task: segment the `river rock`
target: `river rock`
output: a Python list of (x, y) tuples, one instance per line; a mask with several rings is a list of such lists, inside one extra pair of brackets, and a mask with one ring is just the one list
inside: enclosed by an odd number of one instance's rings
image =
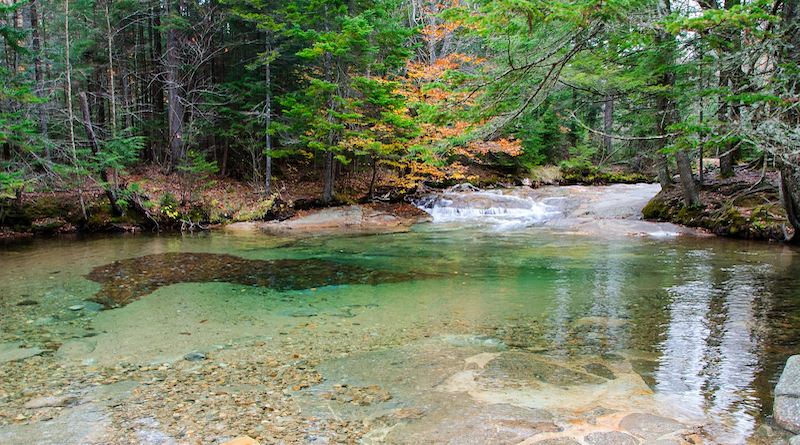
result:
[(781, 427), (796, 434), (800, 434), (800, 355), (796, 355), (789, 358), (779, 380), (775, 390), (775, 399), (773, 411), (776, 424)]
[(48, 407), (65, 407), (75, 403), (78, 401), (78, 397), (73, 395), (62, 395), (60, 396), (48, 396), (35, 398), (25, 403), (24, 408), (29, 409), (38, 409)]
[(595, 432), (590, 434), (585, 437), (586, 442), (593, 445), (639, 445), (639, 440), (628, 434), (617, 431), (609, 431), (607, 432)]
[(653, 440), (674, 432), (684, 430), (686, 426), (674, 420), (663, 417), (650, 414), (638, 413), (626, 415), (621, 421), (619, 426), (625, 430), (635, 435), (646, 439)]
[(780, 396), (787, 395), (796, 397), (800, 397), (800, 355), (790, 356), (787, 362), (775, 389), (775, 397)]
[(207, 357), (205, 353), (201, 352), (192, 352), (185, 355), (183, 356), (184, 360), (192, 362), (197, 361), (203, 361), (207, 359)]
[(791, 437), (789, 440), (789, 445), (800, 445), (800, 435), (798, 435)]
[(14, 342), (12, 343), (8, 343), (0, 344), (0, 363), (4, 363), (23, 359), (35, 356), (40, 354), (45, 350), (38, 348), (22, 348), (23, 342)]

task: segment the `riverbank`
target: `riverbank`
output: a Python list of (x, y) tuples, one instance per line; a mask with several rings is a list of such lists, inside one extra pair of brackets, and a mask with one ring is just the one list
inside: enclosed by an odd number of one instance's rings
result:
[(755, 170), (739, 165), (736, 170), (736, 175), (730, 178), (722, 178), (712, 172), (706, 175), (703, 185), (699, 186), (700, 205), (691, 208), (685, 205), (683, 195), (678, 185), (661, 191), (642, 211), (644, 218), (659, 221), (667, 221), (685, 226), (703, 229), (720, 236), (743, 239), (764, 240), (782, 242), (792, 237), (793, 230), (788, 222), (781, 200), (778, 186), (779, 181), (777, 172)]
[[(318, 180), (277, 181), (274, 193), (266, 197), (256, 186), (218, 177), (188, 191), (176, 174), (166, 175), (153, 168), (135, 171), (128, 182), (135, 185), (140, 210), (147, 210), (147, 217), (132, 207), (123, 217), (113, 217), (105, 195), (100, 188), (85, 187), (83, 197), (88, 217), (84, 218), (79, 196), (73, 191), (38, 191), (25, 194), (12, 207), (3, 209), (4, 227), (0, 227), (0, 238), (82, 232), (122, 232), (202, 230), (222, 226), (234, 228), (251, 226), (271, 230), (344, 230), (359, 229), (402, 230), (413, 223), (426, 220), (426, 214), (409, 203), (420, 190), (382, 189), (381, 202), (366, 202), (367, 178), (352, 174), (340, 178), (340, 188), (344, 191), (333, 204), (323, 204), (317, 199), (320, 193)], [(712, 172), (707, 173), (700, 189), (701, 206), (689, 208), (685, 206), (680, 188), (676, 186), (660, 192), (642, 209), (642, 219), (677, 224), (706, 231), (717, 235), (745, 239), (784, 241), (792, 234), (778, 193), (776, 172), (753, 170), (740, 165), (734, 178), (719, 178)], [(493, 173), (476, 171), (472, 176), (486, 188), (510, 186), (527, 180), (506, 178), (507, 184), (501, 184)], [(536, 175), (534, 190), (566, 180), (555, 171), (546, 178)], [(613, 203), (605, 203), (607, 207), (629, 205), (624, 200)], [(568, 177), (570, 183), (581, 183), (581, 177)]]

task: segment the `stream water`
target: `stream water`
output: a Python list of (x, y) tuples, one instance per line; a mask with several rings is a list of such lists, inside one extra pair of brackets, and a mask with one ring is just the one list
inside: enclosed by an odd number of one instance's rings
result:
[[(427, 415), (408, 416), (409, 428), (395, 426), (363, 441), (398, 443), (449, 443), (435, 434), (454, 437), (451, 428), (492, 411), (488, 406), (533, 410), (555, 418), (561, 432), (540, 431), (543, 443), (577, 443), (557, 440), (581, 419), (594, 421), (615, 412), (649, 413), (682, 422), (710, 443), (785, 443), (770, 427), (771, 393), (787, 357), (800, 352), (800, 251), (791, 246), (690, 235), (678, 236), (655, 225), (650, 236), (638, 229), (614, 237), (601, 225), (590, 231), (552, 222), (564, 216), (558, 196), (543, 198), (544, 206), (522, 216), (525, 223), (480, 219), (487, 212), (447, 212), (444, 221), (418, 225), (404, 233), (266, 234), (254, 231), (227, 231), (193, 234), (39, 238), (0, 245), (0, 341), (7, 351), (20, 347), (53, 355), (62, 364), (81, 367), (134, 363), (174, 362), (189, 353), (252, 338), (278, 339), (287, 334), (302, 341), (357, 342), (353, 336), (336, 336), (348, 327), (364, 334), (388, 338), (379, 350), (342, 354), (315, 365), (326, 380), (381, 386), (394, 396), (389, 409), (374, 403), (366, 412), (352, 413), (343, 407), (334, 416), (379, 416), (393, 410), (414, 408)], [(116, 261), (115, 276), (139, 274), (154, 285), (125, 294), (126, 301), (102, 299), (128, 283), (91, 281), (87, 275)], [(217, 269), (237, 268), (236, 277), (212, 271), (200, 278), (174, 278), (194, 274), (184, 258), (171, 253), (191, 253)], [(313, 398), (325, 389), (324, 384), (296, 397), (308, 412), (330, 416), (331, 408)], [(303, 274), (308, 284), (287, 287), (279, 276), (261, 277), (258, 270), (283, 268), (287, 274)], [(482, 439), (486, 443), (534, 443), (535, 434), (502, 441)], [(467, 395), (475, 415), (451, 398)], [(284, 262), (313, 260), (306, 269), (293, 269)], [(0, 394), (0, 404), (11, 404), (14, 395)], [(173, 278), (152, 275), (159, 269), (169, 269)], [(14, 426), (0, 427), (0, 443)], [(387, 271), (392, 279), (368, 281)], [(148, 256), (146, 265), (125, 263)]]

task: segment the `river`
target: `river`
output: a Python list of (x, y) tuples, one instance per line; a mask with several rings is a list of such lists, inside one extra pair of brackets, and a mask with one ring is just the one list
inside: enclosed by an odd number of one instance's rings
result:
[(0, 249), (0, 443), (218, 443), (246, 434), (264, 443), (415, 443), (580, 444), (643, 443), (782, 444), (787, 436), (771, 424), (772, 391), (787, 357), (800, 352), (800, 253), (794, 246), (729, 240), (634, 219), (652, 188), (515, 191), (500, 210), (476, 211), (475, 199), (466, 204), (425, 203), (437, 219), (402, 232), (278, 233), (233, 230), (204, 233), (42, 238), (6, 242)]

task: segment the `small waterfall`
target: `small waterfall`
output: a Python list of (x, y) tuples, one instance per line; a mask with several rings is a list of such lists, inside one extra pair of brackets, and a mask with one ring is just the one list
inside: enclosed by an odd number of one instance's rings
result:
[(439, 194), (426, 196), (415, 202), (416, 206), (430, 214), (434, 218), (434, 222), (444, 222), (477, 221), (491, 224), (514, 225), (526, 226), (540, 223), (560, 214), (557, 208), (534, 200), (529, 197), (517, 195), (514, 189), (498, 190), (482, 190), (467, 184), (463, 184), (451, 188)]

